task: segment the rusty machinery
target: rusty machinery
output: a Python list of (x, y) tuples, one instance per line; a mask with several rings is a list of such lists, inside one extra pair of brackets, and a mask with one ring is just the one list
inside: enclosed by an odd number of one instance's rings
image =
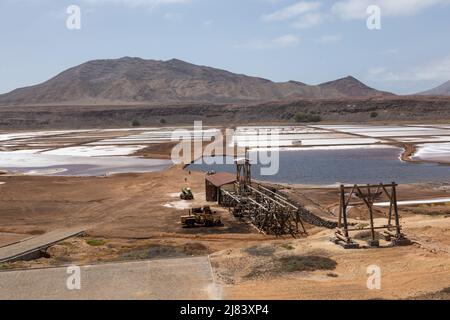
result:
[[(384, 230), (383, 235), (386, 241), (391, 241), (392, 246), (399, 245), (407, 245), (411, 243), (402, 233), (400, 224), (397, 200), (397, 194), (396, 189), (398, 185), (394, 182), (390, 184), (366, 185), (340, 186), (340, 206), (338, 224), (335, 234), (335, 238), (332, 238), (332, 241), (346, 248), (359, 248), (359, 244), (350, 237), (350, 232), (370, 230), (370, 239), (367, 244), (372, 247), (379, 247), (379, 241), (376, 236), (376, 230)], [(359, 228), (350, 226), (348, 219), (348, 208), (351, 206), (358, 206), (364, 204), (367, 208), (369, 216), (369, 227), (365, 227)], [(375, 226), (373, 208), (374, 202), (385, 196), (389, 201), (389, 212), (387, 218), (387, 225)]]
[(222, 197), (222, 205), (229, 208), (229, 211), (236, 217), (249, 219), (252, 224), (259, 229), (262, 233), (279, 236), (289, 234), (295, 237), (300, 234), (306, 234), (306, 230), (300, 216), (302, 208), (295, 205), (290, 202), (284, 197), (256, 183), (252, 183), (251, 176), (251, 164), (246, 155), (245, 159), (236, 160), (236, 182), (234, 185), (234, 192), (221, 189)]
[(205, 207), (194, 208), (191, 210), (189, 210), (189, 214), (181, 217), (181, 222), (182, 226), (186, 228), (203, 227), (208, 227), (223, 226), (220, 216), (216, 215), (216, 212), (211, 210), (210, 206), (203, 206)]
[(180, 197), (181, 200), (193, 200), (194, 198), (194, 197), (193, 193), (191, 189), (187, 187), (186, 187), (181, 190)]

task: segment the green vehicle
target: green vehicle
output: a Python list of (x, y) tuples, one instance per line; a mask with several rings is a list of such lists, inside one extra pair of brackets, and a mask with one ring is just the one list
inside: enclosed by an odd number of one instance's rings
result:
[(194, 198), (193, 194), (191, 189), (186, 187), (187, 188), (183, 188), (180, 195), (180, 199), (185, 200), (193, 200)]

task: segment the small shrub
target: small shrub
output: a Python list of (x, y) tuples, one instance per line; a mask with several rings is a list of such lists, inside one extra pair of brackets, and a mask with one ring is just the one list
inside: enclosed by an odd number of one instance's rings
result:
[(206, 254), (210, 253), (209, 252), (208, 247), (207, 248), (204, 244), (196, 242), (189, 242), (191, 243), (186, 243), (183, 247), (183, 249), (186, 255), (191, 256)]
[(377, 118), (378, 117), (378, 113), (376, 112), (371, 112), (370, 117), (373, 118)]
[(333, 270), (337, 267), (337, 262), (331, 259), (326, 257), (316, 256), (291, 256), (287, 257), (284, 257), (280, 259), (281, 266), (281, 270), (287, 272), (307, 271), (324, 270)]
[[(266, 257), (264, 261), (252, 268), (252, 270), (247, 275), (243, 276), (248, 279), (260, 278), (268, 275), (271, 276), (278, 276), (282, 274), (298, 272), (310, 272), (318, 270), (336, 270), (337, 262), (325, 256), (313, 255), (304, 256), (290, 255), (279, 258), (273, 255), (271, 258)], [(334, 277), (334, 273), (328, 273), (327, 276)]]
[(300, 112), (299, 112), (295, 114), (294, 117), (295, 122), (318, 122), (322, 121), (322, 119), (320, 115), (316, 114)]
[(321, 116), (319, 115), (310, 115), (309, 117), (309, 121), (307, 122), (321, 122), (322, 120)]
[(59, 245), (64, 246), (69, 248), (73, 248), (74, 246), (74, 244), (70, 242), (66, 241), (62, 241), (64, 242), (60, 242)]
[(274, 247), (270, 246), (255, 246), (245, 249), (245, 250), (247, 253), (253, 256), (271, 256), (275, 253), (276, 249)]
[(285, 243), (281, 245), (281, 247), (287, 250), (294, 250), (295, 248), (295, 247), (288, 243)]
[(58, 266), (66, 264), (70, 264), (72, 261), (73, 260), (69, 257), (59, 256), (55, 257), (50, 261), (50, 263), (51, 265)]
[(306, 122), (307, 116), (307, 114), (303, 112), (299, 112), (295, 114), (294, 117), (295, 122)]
[(369, 226), (369, 224), (365, 223), (358, 223), (360, 224), (356, 225), (356, 228), (359, 229), (363, 229)]
[(168, 122), (163, 118), (161, 119), (160, 120), (160, 124), (165, 124)]
[(86, 240), (86, 243), (91, 246), (96, 247), (105, 245), (107, 243), (103, 240), (95, 239), (88, 239), (90, 240)]
[(135, 127), (140, 127), (141, 125), (141, 123), (136, 119), (132, 121), (132, 126)]
[(327, 277), (336, 278), (338, 277), (338, 275), (334, 273), (327, 273)]
[(29, 234), (34, 235), (42, 235), (46, 233), (44, 230), (31, 230), (29, 233)]
[(0, 270), (9, 270), (14, 268), (9, 264), (5, 263), (1, 263), (0, 266)]

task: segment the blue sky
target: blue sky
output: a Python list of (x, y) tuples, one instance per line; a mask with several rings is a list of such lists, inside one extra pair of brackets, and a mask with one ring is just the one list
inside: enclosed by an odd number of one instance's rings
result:
[[(2, 0), (0, 4), (0, 35), (3, 43), (0, 52), (0, 93), (41, 82), (68, 68), (93, 59), (114, 58), (130, 56), (162, 60), (177, 58), (193, 63), (221, 68), (234, 72), (267, 78), (274, 81), (294, 80), (315, 84), (351, 75), (376, 88), (403, 94), (425, 90), (450, 80), (450, 0), (316, 0), (307, 1), (285, 0), (49, 0)], [(373, 3), (381, 8), (381, 30), (368, 30), (366, 8)], [(81, 9), (81, 30), (68, 30), (66, 26), (68, 5), (78, 5)]]

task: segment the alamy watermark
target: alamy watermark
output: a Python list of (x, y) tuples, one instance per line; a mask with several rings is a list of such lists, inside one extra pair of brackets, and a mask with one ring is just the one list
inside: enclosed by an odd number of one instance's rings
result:
[[(185, 129), (179, 129), (172, 131), (171, 140), (178, 143), (172, 150), (171, 156), (173, 163), (178, 164), (191, 164), (189, 163), (212, 165), (216, 164), (221, 165), (225, 164), (232, 165), (241, 157), (248, 157), (252, 165), (259, 165), (261, 176), (267, 176), (276, 175), (279, 171), (279, 164), (280, 156), (279, 152), (280, 142), (280, 129), (267, 130), (262, 132), (258, 130), (253, 134), (248, 135), (246, 134), (239, 135), (234, 129), (227, 129), (223, 131), (219, 129), (210, 129), (204, 130), (203, 125), (201, 121), (195, 121), (193, 131)], [(249, 150), (243, 154), (242, 150)], [(205, 147), (204, 143), (208, 143)], [(241, 152), (237, 151), (241, 148)]]
[[(67, 29), (72, 30), (81, 30), (82, 26), (82, 19), (81, 21), (82, 16), (81, 7), (77, 5), (71, 5), (66, 8), (66, 12), (68, 16), (66, 20), (66, 25)], [(381, 10), (380, 6), (376, 5), (371, 5), (366, 8), (366, 13), (368, 17), (366, 21), (367, 28), (370, 30), (381, 30), (382, 27), (381, 22)]]
[(77, 5), (71, 5), (67, 7), (66, 12), (69, 16), (67, 17), (66, 24), (67, 29), (72, 30), (80, 30), (82, 26), (81, 23), (81, 8)]
[(367, 276), (368, 274), (367, 283), (367, 288), (370, 290), (381, 290), (381, 269), (379, 266), (375, 265), (371, 265), (367, 267)]
[(81, 290), (81, 268), (78, 266), (70, 266), (66, 268), (66, 273), (69, 275), (66, 281), (66, 285), (67, 289), (71, 291), (76, 290)]
[(366, 12), (368, 16), (366, 23), (369, 30), (381, 30), (382, 27), (381, 22), (381, 9), (379, 6), (375, 5), (371, 5), (367, 8)]

